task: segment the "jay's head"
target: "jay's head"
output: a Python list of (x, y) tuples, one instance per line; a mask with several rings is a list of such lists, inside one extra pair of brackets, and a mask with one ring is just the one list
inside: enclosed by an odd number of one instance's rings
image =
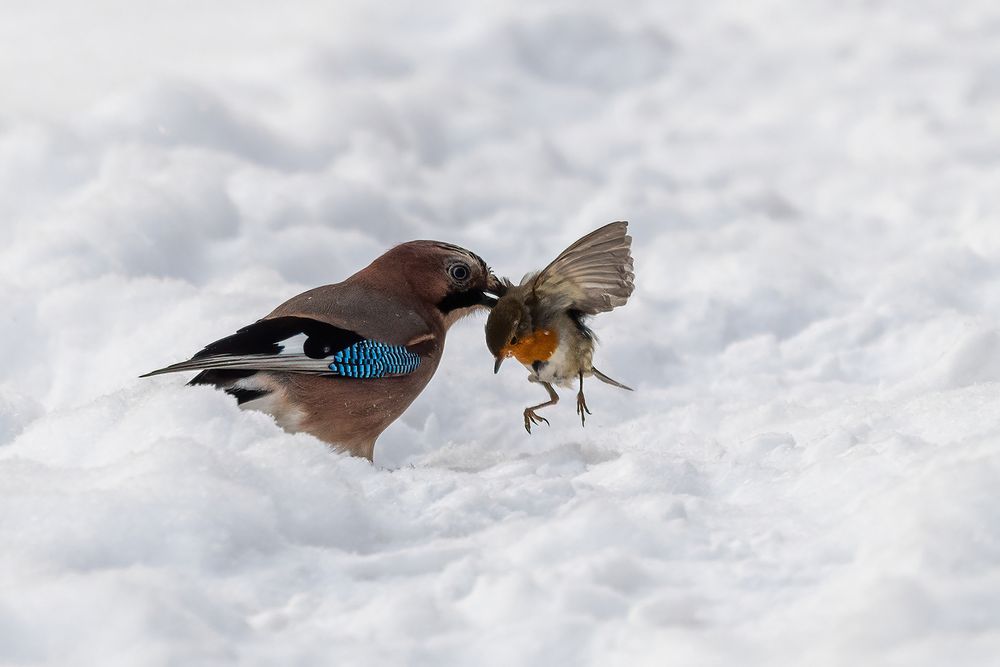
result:
[(394, 247), (375, 262), (401, 278), (412, 293), (426, 303), (431, 304), (439, 311), (447, 326), (475, 310), (493, 307), (506, 288), (479, 256), (461, 247), (437, 241), (412, 241)]

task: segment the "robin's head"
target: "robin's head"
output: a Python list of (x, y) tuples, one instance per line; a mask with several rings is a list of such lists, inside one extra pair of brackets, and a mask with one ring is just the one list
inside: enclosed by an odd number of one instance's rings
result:
[(408, 286), (409, 291), (423, 301), (434, 306), (444, 319), (446, 327), (476, 309), (493, 307), (505, 290), (504, 286), (479, 256), (461, 247), (437, 241), (411, 241), (395, 247), (376, 260), (381, 275), (393, 275)]
[(508, 293), (496, 303), (490, 314), (486, 324), (486, 340), (488, 348), (495, 358), (495, 372), (497, 372), (504, 359), (512, 355), (520, 340), (527, 337), (531, 332), (530, 314), (524, 301), (517, 293)]

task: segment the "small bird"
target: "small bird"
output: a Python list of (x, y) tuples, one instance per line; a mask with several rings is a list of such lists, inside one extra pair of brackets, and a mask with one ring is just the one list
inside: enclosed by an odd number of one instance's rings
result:
[(286, 431), (307, 432), (343, 451), (372, 460), (376, 439), (417, 397), (434, 374), (442, 355), (447, 331), (458, 320), (472, 311), (494, 305), (503, 286), (479, 256), (461, 247), (435, 241), (413, 241), (396, 246), (343, 282), (311, 289), (286, 301), (263, 319), (205, 347), (191, 359), (148, 373), (142, 377), (181, 371), (202, 371), (188, 384), (218, 386), (236, 398), (241, 407), (269, 412)]
[(577, 410), (583, 424), (590, 413), (583, 391), (584, 377), (594, 376), (606, 383), (631, 391), (628, 387), (608, 377), (591, 364), (597, 338), (585, 322), (586, 317), (609, 311), (626, 303), (634, 288), (633, 259), (630, 252), (632, 238), (627, 235), (627, 222), (619, 221), (600, 228), (573, 243), (542, 271), (526, 275), (519, 286), (506, 281), (501, 297), (489, 315), (486, 326), (486, 343), (495, 360), (494, 373), (498, 372), (505, 358), (514, 357), (530, 370), (529, 381), (541, 384), (548, 391), (549, 401), (524, 409), (524, 427), (530, 434), (532, 425), (549, 421), (536, 413), (538, 409), (556, 404), (560, 400), (552, 385), (572, 388), (578, 380)]

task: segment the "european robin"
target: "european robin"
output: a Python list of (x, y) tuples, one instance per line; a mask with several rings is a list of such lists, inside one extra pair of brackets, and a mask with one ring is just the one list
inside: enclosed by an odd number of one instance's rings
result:
[(624, 305), (634, 290), (633, 259), (630, 252), (632, 238), (627, 233), (627, 222), (619, 221), (601, 227), (573, 243), (542, 271), (529, 274), (517, 286), (506, 280), (504, 293), (491, 311), (486, 324), (486, 344), (495, 358), (495, 373), (506, 358), (514, 357), (529, 370), (529, 381), (541, 384), (548, 391), (549, 401), (524, 409), (524, 427), (530, 434), (532, 425), (549, 421), (537, 414), (537, 410), (557, 403), (559, 398), (552, 385), (573, 388), (578, 382), (577, 411), (583, 424), (590, 413), (583, 390), (584, 378), (593, 376), (606, 383), (631, 391), (629, 387), (601, 373), (592, 364), (596, 337), (585, 321), (589, 317)]

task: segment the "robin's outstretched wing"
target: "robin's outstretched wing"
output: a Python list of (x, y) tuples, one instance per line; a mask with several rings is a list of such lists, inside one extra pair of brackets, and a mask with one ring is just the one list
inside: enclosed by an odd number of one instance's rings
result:
[(307, 317), (277, 317), (261, 320), (207, 346), (191, 359), (150, 372), (145, 376), (184, 371), (276, 371), (328, 375), (355, 378), (372, 378), (410, 374), (420, 364), (421, 356), (404, 345), (395, 345), (363, 337), (355, 332)]
[(523, 283), (546, 308), (565, 310), (570, 309), (589, 315), (609, 311), (626, 303), (634, 288), (633, 259), (630, 252), (632, 238), (627, 233), (627, 222), (620, 221), (608, 224), (583, 237), (571, 245), (543, 270)]

